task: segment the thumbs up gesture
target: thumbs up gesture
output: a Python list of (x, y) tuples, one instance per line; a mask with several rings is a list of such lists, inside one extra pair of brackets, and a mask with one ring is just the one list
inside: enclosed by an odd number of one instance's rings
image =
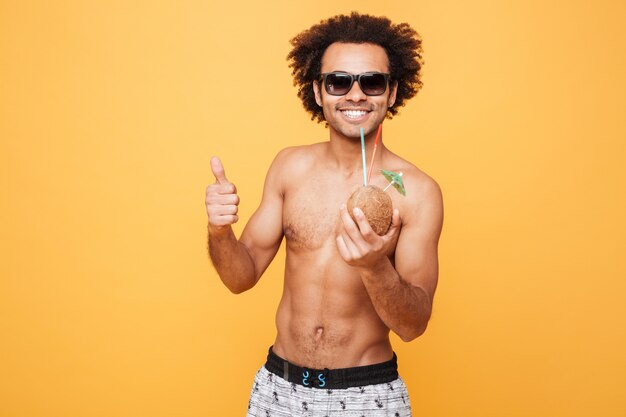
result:
[(235, 185), (227, 180), (223, 166), (219, 158), (213, 157), (211, 160), (211, 169), (216, 180), (214, 184), (207, 186), (206, 191), (206, 206), (209, 223), (209, 233), (219, 233), (228, 229), (230, 225), (234, 224), (239, 220), (237, 215), (239, 200)]

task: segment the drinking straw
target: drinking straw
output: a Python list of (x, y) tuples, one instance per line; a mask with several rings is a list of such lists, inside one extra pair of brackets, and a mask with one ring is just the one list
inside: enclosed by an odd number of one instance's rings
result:
[(373, 166), (377, 148), (377, 146), (382, 129), (382, 122), (379, 126), (377, 134), (375, 141), (372, 157), (371, 159), (367, 181), (369, 183), (371, 179), (372, 171)]
[(360, 132), (362, 149), (362, 158), (363, 170), (364, 182), (364, 186), (367, 186), (367, 180), (366, 161), (365, 150), (364, 137), (364, 133), (363, 128), (360, 128)]

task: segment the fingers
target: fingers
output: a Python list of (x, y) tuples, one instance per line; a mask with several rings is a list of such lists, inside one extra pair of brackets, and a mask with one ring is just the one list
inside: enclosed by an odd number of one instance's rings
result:
[(238, 209), (237, 204), (223, 204), (212, 202), (206, 204), (208, 212), (209, 210), (211, 214), (219, 215), (226, 214), (236, 214)]
[(236, 193), (236, 189), (233, 184), (214, 184), (208, 186), (206, 190), (206, 204), (229, 204), (238, 205), (240, 201), (239, 197)]
[(345, 229), (349, 236), (361, 249), (365, 249), (367, 245), (376, 241), (379, 237), (372, 229), (366, 217), (360, 208), (355, 208), (353, 211), (354, 220), (349, 214), (345, 205), (342, 205), (341, 210), (341, 218)]
[(336, 237), (337, 247), (339, 252), (342, 257), (346, 262), (350, 262), (354, 258), (351, 252), (348, 248), (345, 240), (343, 236), (341, 235), (340, 235)]
[(356, 266), (363, 266), (372, 265), (379, 261), (381, 257), (386, 256), (393, 250), (401, 225), (401, 221), (398, 209), (394, 209), (392, 216), (391, 225), (389, 230), (384, 236), (380, 236), (374, 232), (361, 209), (354, 209), (354, 221), (343, 204), (340, 211), (340, 218), (339, 227), (337, 231), (336, 242), (338, 251), (341, 256), (349, 265)]
[(212, 222), (216, 222), (221, 217), (236, 216), (239, 209), (235, 206), (216, 206), (209, 209)]
[(214, 217), (210, 224), (212, 226), (218, 227), (223, 226), (229, 226), (237, 222), (238, 220), (238, 216), (236, 215), (223, 215), (225, 216)]
[(238, 209), (237, 205), (233, 204), (207, 204), (206, 206), (209, 224), (213, 226), (225, 226), (233, 224), (238, 221)]
[(210, 164), (212, 172), (216, 179), (216, 182), (220, 184), (227, 184), (228, 181), (225, 175), (225, 171), (223, 165), (218, 157), (215, 156), (211, 158)]
[(223, 166), (219, 158), (213, 157), (211, 160), (211, 169), (216, 181), (214, 184), (209, 185), (206, 189), (205, 203), (210, 226), (227, 226), (236, 223), (238, 220), (237, 212), (238, 212), (239, 197), (235, 185), (231, 183), (227, 180)]
[(346, 261), (350, 261), (362, 259), (380, 251), (384, 244), (383, 239), (374, 232), (362, 211), (358, 209), (353, 212), (357, 223), (352, 220), (344, 204), (340, 210), (341, 225), (338, 236), (342, 239), (336, 243), (345, 249), (342, 255)]
[(344, 240), (354, 242), (360, 248), (364, 249), (365, 243), (362, 235), (358, 227), (350, 216), (348, 212), (345, 204), (342, 204), (340, 208), (340, 217), (344, 227), (342, 233), (345, 233)]
[(353, 214), (361, 234), (367, 241), (371, 240), (376, 234), (371, 227), (366, 217), (361, 209), (357, 207), (353, 210)]
[(392, 237), (396, 234), (397, 234), (400, 228), (401, 224), (401, 219), (399, 213), (399, 211), (396, 207), (393, 211), (392, 218), (392, 222), (390, 227), (388, 231), (385, 236), (388, 237)]

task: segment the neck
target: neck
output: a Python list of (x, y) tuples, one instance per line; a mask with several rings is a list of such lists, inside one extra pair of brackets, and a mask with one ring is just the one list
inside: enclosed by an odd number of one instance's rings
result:
[[(335, 163), (339, 171), (347, 175), (355, 173), (357, 171), (362, 172), (363, 168), (362, 161), (362, 149), (360, 137), (348, 137), (335, 130), (329, 126), (330, 131), (329, 152), (329, 160)], [(364, 136), (366, 162), (368, 171), (370, 165), (376, 137), (377, 133), (377, 129)], [(384, 149), (382, 142), (383, 136), (381, 131), (377, 148), (375, 159), (379, 161), (383, 153)], [(374, 166), (378, 166), (375, 161)]]

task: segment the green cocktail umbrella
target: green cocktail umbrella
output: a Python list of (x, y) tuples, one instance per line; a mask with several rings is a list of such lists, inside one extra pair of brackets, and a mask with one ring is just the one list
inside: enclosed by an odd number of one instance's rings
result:
[(396, 173), (392, 171), (385, 170), (381, 170), (382, 175), (391, 183), (382, 191), (386, 191), (389, 186), (393, 185), (396, 190), (405, 197), (406, 193), (403, 183), (402, 178), (403, 172)]

